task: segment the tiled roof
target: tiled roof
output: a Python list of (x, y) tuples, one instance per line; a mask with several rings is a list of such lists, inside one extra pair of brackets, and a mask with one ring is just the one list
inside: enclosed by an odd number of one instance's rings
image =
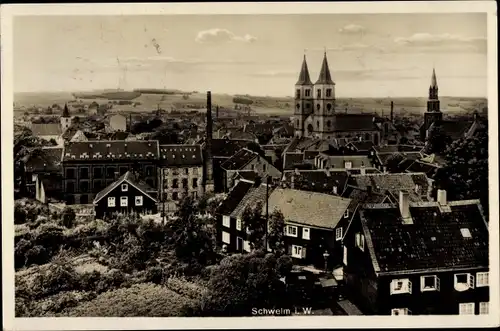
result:
[(245, 125), (244, 130), (246, 132), (252, 133), (256, 135), (268, 134), (269, 135), (273, 134), (273, 130), (276, 128), (281, 126), (281, 124), (267, 123), (252, 123)]
[(367, 190), (363, 190), (356, 187), (353, 187), (348, 185), (344, 191), (342, 195), (343, 197), (351, 199), (351, 203), (349, 207), (350, 211), (354, 211), (358, 204), (379, 203), (387, 202), (385, 201), (389, 198), (387, 195), (375, 192), (368, 192)]
[(348, 142), (347, 146), (350, 147), (352, 146), (354, 150), (359, 151), (369, 151), (373, 146), (374, 148), (374, 143), (371, 141), (353, 141), (349, 143)]
[(314, 170), (289, 170), (284, 172), (282, 184), (283, 185), (288, 188), (292, 188), (292, 181), (293, 183), (293, 189), (329, 194), (333, 194), (334, 187), (336, 187), (338, 195), (342, 194), (347, 182), (348, 176), (347, 171), (336, 171)]
[(226, 170), (238, 170), (240, 169), (259, 156), (257, 153), (252, 151), (245, 148), (243, 148), (235, 154), (230, 158), (221, 164), (221, 168), (225, 169)]
[(402, 158), (410, 160), (416, 160), (421, 159), (425, 155), (420, 152), (386, 152), (388, 153), (383, 153), (377, 154), (377, 156), (379, 160), (382, 165), (386, 165), (389, 160), (393, 157), (399, 154)]
[(96, 141), (80, 142), (71, 142), (64, 146), (63, 161), (82, 160), (140, 160), (149, 159), (153, 160), (159, 158), (159, 148), (158, 141), (151, 140), (149, 141), (108, 141), (94, 140)]
[[(253, 208), (258, 205), (259, 202), (265, 205), (266, 195), (266, 191), (270, 195), (272, 191), (271, 187), (267, 188), (265, 184), (262, 184), (258, 186), (252, 186), (245, 196), (239, 203), (233, 211), (230, 216), (236, 218), (241, 218), (247, 206)], [(273, 209), (269, 209), (269, 213), (271, 213)]]
[(379, 154), (384, 153), (407, 152), (422, 152), (424, 147), (423, 146), (411, 145), (384, 145), (382, 146), (375, 146), (373, 147), (375, 151)]
[[(374, 265), (378, 265), (378, 272), (384, 273), (395, 273), (428, 272), (434, 269), (450, 269), (483, 267), (488, 266), (488, 253), (489, 247), (488, 228), (481, 211), (477, 200), (449, 202), (451, 212), (441, 212), (437, 202), (423, 203), (418, 206), (410, 206), (410, 212), (413, 224), (403, 224), (399, 209), (396, 205), (386, 204), (364, 206), (360, 213), (368, 248), (372, 253)], [(465, 228), (469, 229), (472, 238), (464, 238), (460, 230)]]
[(472, 121), (450, 121), (444, 120), (441, 122), (441, 126), (446, 135), (450, 137), (454, 140), (462, 138), (466, 135), (468, 131), (471, 127), (473, 123)]
[(342, 218), (349, 205), (352, 200), (332, 195), (313, 192), (289, 189), (276, 188), (270, 195), (269, 200), (269, 211), (270, 213), (276, 209), (280, 210), (284, 214), (285, 221), (331, 229), (335, 228), (338, 223)]
[(411, 165), (405, 170), (408, 172), (416, 173), (417, 172), (424, 173), (429, 177), (431, 177), (436, 174), (436, 173), (440, 168), (438, 165), (432, 164), (427, 163), (417, 160), (411, 163)]
[(352, 165), (351, 168), (372, 167), (372, 165), (369, 157), (364, 155), (352, 155), (332, 156), (321, 153), (318, 157), (319, 158), (326, 161), (325, 167), (338, 168), (346, 168), (345, 163), (350, 161)]
[(61, 162), (62, 155), (63, 149), (59, 147), (48, 147), (40, 149), (32, 150), (34, 151), (22, 160), (25, 162), (26, 171), (29, 172), (58, 171), (62, 171)]
[(62, 134), (62, 129), (60, 124), (58, 123), (34, 123), (32, 124), (31, 125), (31, 130), (34, 136), (58, 136)]
[(378, 129), (373, 121), (373, 115), (367, 114), (336, 114), (334, 120), (334, 125), (335, 131), (374, 131), (378, 130)]
[(250, 189), (251, 189), (254, 184), (243, 180), (241, 180), (231, 189), (226, 198), (218, 207), (217, 212), (221, 215), (225, 215), (227, 216), (231, 214), (242, 200)]
[(293, 169), (298, 165), (303, 164), (304, 159), (304, 155), (301, 153), (285, 153), (283, 163), (284, 161), (284, 169)]
[(259, 178), (259, 174), (257, 172), (250, 170), (241, 170), (236, 172), (233, 178), (242, 179), (254, 182), (255, 181)]
[[(428, 177), (423, 173), (380, 173), (378, 174), (352, 175), (348, 181), (348, 185), (365, 190), (370, 186), (374, 192), (384, 193), (391, 192), (394, 196), (398, 196), (400, 190), (404, 190), (408, 191), (410, 200), (415, 201), (421, 201), (427, 194), (429, 188)], [(420, 187), (420, 194), (416, 193), (415, 189), (417, 185)]]
[(254, 142), (251, 142), (247, 140), (225, 139), (212, 139), (212, 156), (217, 157), (230, 157), (237, 153), (241, 149), (246, 147), (247, 148), (254, 145), (256, 149), (259, 145)]
[(160, 163), (164, 166), (201, 166), (203, 163), (202, 150), (200, 145), (159, 145), (160, 157)]
[(94, 200), (94, 204), (100, 200), (105, 197), (114, 189), (119, 186), (122, 182), (126, 182), (131, 185), (135, 187), (156, 202), (156, 198), (154, 197), (156, 190), (148, 185), (148, 184), (142, 181), (137, 179), (132, 172), (128, 171), (119, 178), (97, 194)]

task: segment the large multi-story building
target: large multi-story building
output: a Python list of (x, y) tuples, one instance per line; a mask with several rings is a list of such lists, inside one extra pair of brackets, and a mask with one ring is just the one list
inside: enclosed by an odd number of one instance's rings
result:
[(159, 207), (166, 211), (170, 211), (175, 210), (178, 201), (187, 196), (198, 198), (203, 194), (203, 157), (202, 150), (200, 145), (159, 145), (160, 158), (158, 166), (158, 182), (160, 190), (160, 202), (164, 204)]
[(157, 187), (157, 165), (159, 158), (159, 146), (158, 141), (88, 141), (84, 142), (70, 142), (64, 146), (62, 159), (64, 200), (69, 204), (89, 204), (99, 192), (128, 171), (133, 171), (139, 174), (141, 179), (152, 187)]

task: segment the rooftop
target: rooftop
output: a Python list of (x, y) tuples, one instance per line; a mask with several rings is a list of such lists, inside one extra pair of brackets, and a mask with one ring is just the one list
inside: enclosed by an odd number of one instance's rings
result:
[(143, 193), (151, 198), (151, 199), (157, 201), (154, 197), (156, 190), (143, 181), (136, 177), (131, 171), (127, 171), (126, 173), (121, 176), (115, 181), (108, 186), (97, 194), (93, 202), (96, 203), (100, 200), (105, 197), (123, 182), (127, 182), (138, 189)]
[(202, 150), (200, 145), (159, 145), (160, 159), (162, 165), (167, 166), (201, 166), (203, 163)]
[(259, 154), (248, 149), (244, 148), (232, 156), (232, 157), (225, 161), (221, 164), (221, 168), (225, 169), (226, 170), (238, 170), (242, 168), (256, 158), (259, 157)]
[[(430, 202), (414, 205), (410, 204), (410, 213), (414, 224), (403, 224), (399, 208), (391, 204), (364, 205), (360, 213), (363, 228), (376, 272), (385, 273), (396, 273), (427, 272), (434, 269), (451, 269), (484, 267), (488, 265), (488, 255), (489, 245), (488, 228), (477, 200), (448, 202), (451, 212), (441, 212), (438, 203)], [(462, 234), (461, 229), (468, 229), (473, 237), (465, 238)]]
[[(230, 216), (236, 218), (241, 218), (244, 212), (247, 207), (254, 208), (259, 204), (257, 203), (265, 204), (266, 198), (266, 193), (271, 194), (272, 190), (271, 186), (268, 189), (266, 184), (261, 184), (257, 186), (253, 185), (244, 197), (238, 204), (232, 212)], [(271, 214), (272, 210), (270, 207), (269, 211)]]
[(147, 141), (113, 141), (93, 140), (95, 141), (79, 142), (70, 142), (64, 146), (63, 161), (87, 160), (140, 160), (149, 159), (153, 160), (159, 158), (159, 146), (158, 141), (153, 140)]
[(60, 123), (32, 123), (31, 126), (31, 130), (34, 136), (58, 136), (62, 134), (63, 132)]
[(269, 199), (269, 213), (276, 209), (281, 211), (284, 215), (285, 221), (324, 228), (330, 229), (334, 229), (343, 217), (345, 212), (348, 208), (351, 200), (332, 195), (320, 193), (290, 189), (277, 188), (271, 193)]
[(219, 206), (217, 210), (219, 214), (227, 216), (230, 215), (242, 200), (250, 189), (252, 188), (254, 184), (248, 181), (240, 180), (229, 192), (226, 198)]
[[(284, 172), (283, 177), (282, 185), (288, 188), (292, 188), (292, 182), (293, 184), (293, 189), (329, 194), (337, 194), (341, 195), (347, 183), (348, 175), (346, 171), (309, 170), (289, 170)], [(334, 191), (334, 186), (336, 189), (336, 193)]]

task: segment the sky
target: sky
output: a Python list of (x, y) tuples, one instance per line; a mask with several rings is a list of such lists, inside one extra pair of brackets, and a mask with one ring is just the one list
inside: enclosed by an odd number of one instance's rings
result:
[(313, 83), (317, 78), (325, 49), (338, 97), (426, 97), (433, 66), (436, 71), (441, 96), (483, 97), (487, 96), (486, 14), (363, 14), (237, 15), (94, 16), (33, 16), (15, 17), (13, 34), (14, 80), (14, 92), (77, 91), (100, 89), (167, 88), (218, 93), (281, 96), (291, 96), (300, 71), (302, 60), (305, 53)]

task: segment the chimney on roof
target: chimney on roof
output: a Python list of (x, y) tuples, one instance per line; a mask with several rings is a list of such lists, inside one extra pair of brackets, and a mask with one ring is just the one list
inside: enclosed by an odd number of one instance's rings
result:
[(391, 101), (390, 112), (390, 119), (391, 123), (394, 123), (394, 105), (393, 101)]
[(360, 174), (362, 175), (366, 175), (366, 169), (363, 163), (362, 162), (360, 169)]
[(437, 202), (442, 206), (446, 206), (447, 204), (447, 191), (442, 189), (438, 189), (437, 194)]
[(403, 221), (404, 224), (412, 224), (412, 223), (409, 206), (409, 193), (405, 191), (400, 191), (399, 194), (399, 206), (401, 214)]
[(294, 170), (295, 175), (299, 176), (300, 174), (299, 170), (300, 169), (296, 168)]

